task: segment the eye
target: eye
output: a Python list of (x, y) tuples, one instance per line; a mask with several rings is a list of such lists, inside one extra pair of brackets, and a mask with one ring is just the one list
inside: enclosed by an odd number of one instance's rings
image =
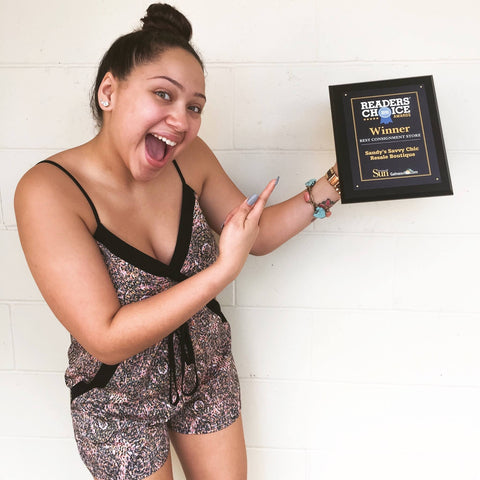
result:
[(190, 108), (188, 109), (195, 113), (200, 114), (202, 113), (202, 107), (195, 105), (193, 105), (187, 108)]
[(154, 93), (159, 97), (165, 100), (171, 101), (171, 97), (169, 93), (165, 91), (161, 90), (157, 91)]

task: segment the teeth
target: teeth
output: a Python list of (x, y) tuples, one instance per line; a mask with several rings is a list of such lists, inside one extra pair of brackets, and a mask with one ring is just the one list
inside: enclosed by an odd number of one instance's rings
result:
[(162, 141), (168, 145), (168, 146), (172, 146), (172, 147), (176, 145), (177, 143), (166, 138), (165, 137), (154, 134), (152, 134), (154, 137)]

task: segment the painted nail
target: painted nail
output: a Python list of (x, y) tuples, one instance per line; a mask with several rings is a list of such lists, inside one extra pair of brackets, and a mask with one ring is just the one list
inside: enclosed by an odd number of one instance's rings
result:
[(279, 182), (280, 178), (280, 176), (277, 176), (276, 180), (275, 181), (275, 186), (277, 186)]
[(255, 204), (259, 197), (258, 194), (254, 194), (248, 198), (247, 203), (249, 206), (253, 206)]

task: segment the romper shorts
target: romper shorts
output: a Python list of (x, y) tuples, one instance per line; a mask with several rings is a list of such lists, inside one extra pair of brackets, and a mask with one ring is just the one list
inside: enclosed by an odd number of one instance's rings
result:
[[(183, 393), (179, 384), (178, 404), (174, 405), (170, 402), (170, 392), (167, 339), (121, 363), (105, 388), (95, 388), (74, 399), (71, 405), (72, 418), (75, 436), (82, 460), (96, 480), (141, 480), (151, 475), (163, 466), (169, 455), (169, 430), (184, 434), (206, 434), (216, 432), (229, 426), (239, 417), (241, 408), (239, 380), (231, 352), (230, 325), (205, 307), (188, 322), (194, 347), (199, 384), (197, 390), (190, 396)], [(193, 371), (185, 372), (185, 391), (189, 390), (194, 380)], [(177, 357), (176, 367), (179, 378), (182, 367)]]

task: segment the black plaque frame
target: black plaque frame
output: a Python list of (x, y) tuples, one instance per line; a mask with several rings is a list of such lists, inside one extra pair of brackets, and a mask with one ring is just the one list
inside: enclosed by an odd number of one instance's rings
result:
[(453, 194), (432, 76), (423, 76), (368, 82), (329, 86), (330, 100), (336, 152), (340, 181), (342, 203), (351, 203), (408, 198), (447, 195)]

